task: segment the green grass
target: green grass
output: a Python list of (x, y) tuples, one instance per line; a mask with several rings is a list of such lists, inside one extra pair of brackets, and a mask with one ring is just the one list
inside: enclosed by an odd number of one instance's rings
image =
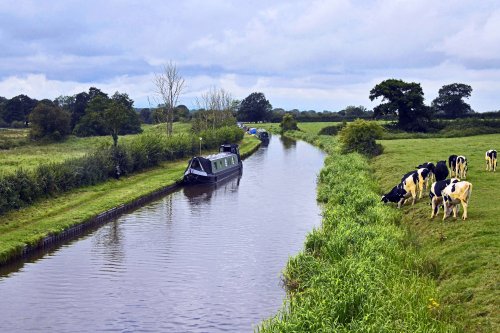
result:
[[(20, 253), (26, 244), (33, 245), (49, 234), (56, 234), (74, 225), (81, 223), (98, 214), (121, 204), (130, 202), (145, 195), (172, 184), (181, 179), (187, 164), (187, 160), (163, 163), (158, 167), (117, 180), (112, 179), (98, 185), (81, 188), (65, 193), (57, 197), (41, 200), (28, 207), (15, 211), (8, 212), (0, 217), (0, 264), (14, 255)], [(260, 141), (252, 136), (245, 136), (240, 148), (242, 156), (247, 155), (259, 146)]]
[(401, 218), (400, 212), (383, 205), (377, 192), (378, 188), (367, 160), (357, 153), (343, 155), (339, 153), (335, 138), (328, 136), (319, 136), (302, 132), (287, 132), (287, 136), (308, 141), (326, 150), (329, 154), (318, 178), (318, 200), (323, 203), (322, 225), (307, 235), (303, 251), (289, 260), (283, 274), (288, 293), (282, 310), (274, 317), (262, 323), (258, 330), (263, 332), (457, 332), (440, 305), (432, 273), (421, 259), (406, 230), (398, 225)]
[(388, 191), (399, 182), (402, 175), (411, 170), (420, 163), (427, 161), (447, 160), (450, 154), (460, 154), (468, 157), (469, 169), (467, 179), (473, 186), (467, 221), (449, 219), (442, 223), (442, 208), (438, 217), (433, 220), (429, 219), (431, 211), (427, 195), (414, 206), (404, 206), (402, 210), (403, 216), (403, 226), (407, 227), (426, 262), (435, 272), (440, 298), (449, 315), (467, 332), (500, 332), (500, 219), (499, 190), (500, 172), (493, 173), (485, 171), (484, 152), (489, 149), (499, 148), (500, 134), (492, 134), (459, 138), (412, 139), (381, 141), (384, 147), (384, 154), (373, 159), (372, 163), (374, 172), (382, 191)]
[[(6, 150), (0, 149), (0, 175), (12, 173), (21, 167), (25, 170), (32, 170), (41, 164), (54, 163), (59, 163), (68, 159), (81, 157), (91, 152), (97, 147), (101, 145), (112, 145), (112, 136), (92, 137), (81, 138), (70, 135), (67, 139), (61, 142), (45, 144), (31, 142), (21, 145), (13, 146), (13, 148)], [(143, 125), (143, 134), (119, 136), (119, 142), (129, 142), (139, 136), (145, 134), (165, 131), (165, 124), (160, 124), (156, 125)], [(2, 130), (0, 132), (0, 142), (9, 140), (13, 137), (18, 139), (27, 141), (28, 129), (16, 130)], [(191, 124), (187, 123), (174, 123), (174, 134), (179, 133), (187, 133), (191, 128)]]
[[(336, 125), (340, 124), (340, 122), (305, 122), (301, 123), (297, 123), (300, 130), (306, 133), (317, 135), (321, 129), (329, 126)], [(280, 133), (280, 128), (279, 123), (264, 123), (262, 124), (256, 124), (258, 128), (263, 128), (267, 130), (272, 133)]]

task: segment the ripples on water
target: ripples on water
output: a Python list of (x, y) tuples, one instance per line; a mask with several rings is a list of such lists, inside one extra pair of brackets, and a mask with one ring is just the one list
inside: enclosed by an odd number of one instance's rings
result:
[(262, 148), (244, 162), (244, 174), (218, 186), (193, 186), (184, 188), (105, 225), (96, 231), (58, 249), (34, 262), (27, 262), (15, 271), (0, 275), (0, 332), (34, 331), (45, 332), (141, 331), (186, 332), (251, 332), (258, 323), (272, 315), (281, 307), (284, 293), (280, 283), (280, 275), (288, 257), (301, 249), (306, 233), (320, 222), (319, 209), (315, 201), (316, 174), (322, 166), (324, 155), (317, 149), (304, 143), (287, 141), (275, 136), (268, 147)]

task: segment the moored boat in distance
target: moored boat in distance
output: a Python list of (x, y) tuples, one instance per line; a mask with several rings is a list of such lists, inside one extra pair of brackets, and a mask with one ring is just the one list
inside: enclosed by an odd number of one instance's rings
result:
[(216, 183), (241, 172), (243, 166), (239, 151), (239, 146), (235, 144), (222, 144), (219, 149), (219, 153), (203, 157), (199, 156), (193, 157), (189, 162), (184, 175), (183, 181), (188, 184), (199, 183)]
[(257, 128), (255, 135), (262, 141), (269, 141), (269, 135), (267, 131), (265, 129), (259, 128), (258, 130)]

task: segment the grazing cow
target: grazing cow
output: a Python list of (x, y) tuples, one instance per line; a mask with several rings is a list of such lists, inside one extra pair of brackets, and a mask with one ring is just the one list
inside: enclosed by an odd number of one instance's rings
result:
[(444, 188), (442, 192), (444, 209), (443, 220), (445, 220), (451, 213), (452, 210), (455, 218), (457, 218), (460, 203), (462, 206), (464, 211), (462, 217), (464, 221), (467, 217), (467, 210), (472, 190), (472, 183), (465, 181), (461, 181), (456, 183), (452, 183)]
[(456, 155), (450, 155), (448, 159), (448, 163), (450, 170), (450, 177), (454, 177), (453, 176), (456, 169), (456, 160), (458, 156)]
[(434, 173), (436, 181), (438, 181), (445, 180), (448, 176), (449, 172), (447, 167), (446, 165), (446, 161), (442, 160), (444, 161), (441, 161), (437, 162)]
[(385, 203), (391, 202), (398, 203), (398, 207), (399, 209), (404, 201), (406, 193), (406, 192), (400, 185), (402, 184), (398, 184), (391, 189), (391, 191), (386, 194), (382, 195), (381, 201)]
[(426, 162), (417, 166), (416, 169), (425, 168), (426, 168), (430, 171), (429, 176), (429, 180), (433, 181), (435, 179), (434, 175), (435, 167), (434, 163), (430, 162)]
[(496, 171), (497, 161), (497, 151), (495, 150), (488, 150), (485, 155), (486, 165), (486, 170), (489, 171)]
[(466, 175), (468, 168), (467, 164), (467, 160), (465, 156), (460, 155), (460, 156), (457, 157), (456, 162), (456, 168), (455, 173), (456, 177), (466, 179)]
[(456, 178), (451, 178), (453, 179), (447, 179), (435, 182), (431, 185), (431, 190), (430, 188), (429, 196), (431, 200), (432, 210), (431, 214), (431, 218), (436, 217), (439, 211), (439, 208), (443, 201), (442, 192), (446, 186), (450, 185), (452, 183), (456, 183), (460, 181), (460, 180)]
[(398, 208), (400, 208), (408, 197), (412, 196), (413, 200), (412, 204), (414, 204), (416, 200), (419, 181), (419, 176), (417, 171), (413, 171), (406, 174), (402, 177), (401, 183), (393, 187), (390, 192), (382, 196), (381, 200), (385, 203), (391, 202), (398, 203)]

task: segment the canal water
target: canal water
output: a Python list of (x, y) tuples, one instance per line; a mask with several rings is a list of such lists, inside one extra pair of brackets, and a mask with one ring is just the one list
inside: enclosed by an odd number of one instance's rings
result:
[(281, 308), (285, 294), (281, 282), (281, 273), (289, 257), (297, 253), (302, 247), (307, 233), (320, 223), (320, 209), (316, 202), (316, 178), (324, 159), (324, 153), (311, 145), (274, 136), (267, 147), (262, 147), (244, 162), (243, 174), (217, 186), (196, 186), (186, 187), (121, 217), (67, 244), (61, 246), (40, 257), (0, 270), (0, 332), (103, 332), (251, 332), (263, 320), (273, 315)]

